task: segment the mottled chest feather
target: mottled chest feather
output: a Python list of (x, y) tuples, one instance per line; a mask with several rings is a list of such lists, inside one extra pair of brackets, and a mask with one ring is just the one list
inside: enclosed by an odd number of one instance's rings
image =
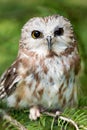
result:
[[(75, 75), (74, 68), (74, 63), (71, 67), (71, 63), (67, 57), (65, 56), (59, 57), (55, 56), (51, 58), (44, 58), (38, 59), (38, 55), (37, 58), (29, 58), (31, 62), (27, 61), (29, 62), (25, 63), (26, 59), (22, 60), (19, 66), (19, 73), (20, 73), (24, 72), (22, 76), (23, 76), (23, 79), (19, 82), (16, 90), (14, 94), (18, 96), (18, 101), (17, 105), (20, 106), (27, 105), (31, 106), (35, 104), (37, 105), (41, 105), (44, 107), (51, 108), (49, 109), (57, 107), (60, 108), (64, 106), (66, 106), (67, 103), (70, 99), (73, 100), (73, 89)], [(8, 98), (9, 105), (10, 104), (10, 100), (12, 97), (12, 96)], [(69, 56), (71, 60), (73, 58)], [(23, 72), (23, 70), (25, 66), (25, 70)], [(66, 94), (69, 92), (69, 95)], [(18, 93), (20, 90), (20, 94)], [(25, 64), (22, 63), (24, 62)], [(28, 67), (29, 65), (29, 69)], [(26, 103), (25, 101), (26, 99)], [(32, 64), (33, 63), (35, 64)], [(69, 97), (71, 98), (68, 98)]]

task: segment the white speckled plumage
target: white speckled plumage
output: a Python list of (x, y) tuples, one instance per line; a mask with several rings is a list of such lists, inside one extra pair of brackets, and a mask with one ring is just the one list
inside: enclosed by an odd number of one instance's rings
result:
[[(66, 107), (70, 107), (74, 106), (77, 101), (77, 88), (75, 85), (75, 77), (79, 70), (80, 60), (79, 53), (78, 55), (77, 43), (74, 36), (73, 29), (70, 22), (65, 18), (62, 16), (56, 15), (52, 15), (54, 16), (43, 17), (45, 18), (38, 18), (40, 17), (30, 19), (23, 27), (20, 41), (19, 46), (18, 56), (16, 60), (11, 66), (5, 73), (2, 77), (0, 81), (0, 96), (1, 100), (2, 98), (6, 100), (9, 107), (30, 107), (30, 118), (35, 120), (36, 118), (40, 116), (40, 111), (39, 106), (40, 106), (49, 110), (50, 108), (51, 110), (58, 109), (62, 110)], [(31, 114), (33, 110), (36, 115), (37, 116)], [(33, 32), (38, 34), (34, 34), (35, 36), (34, 35), (33, 37)]]

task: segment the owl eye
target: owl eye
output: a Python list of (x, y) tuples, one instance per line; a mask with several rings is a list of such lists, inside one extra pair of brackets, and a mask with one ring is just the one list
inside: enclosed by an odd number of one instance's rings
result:
[(34, 39), (41, 38), (42, 37), (42, 33), (40, 31), (34, 30), (34, 32), (33, 30), (31, 34)]
[(54, 31), (54, 36), (59, 36), (63, 35), (64, 31), (63, 28), (58, 28), (58, 29)]

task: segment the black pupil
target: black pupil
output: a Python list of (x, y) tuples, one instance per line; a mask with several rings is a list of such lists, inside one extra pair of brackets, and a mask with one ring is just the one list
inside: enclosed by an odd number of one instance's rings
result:
[(36, 38), (40, 37), (40, 32), (39, 31), (35, 31), (33, 32), (35, 37)]
[(59, 36), (63, 35), (64, 30), (62, 29), (64, 28), (59, 28), (54, 32), (54, 36)]

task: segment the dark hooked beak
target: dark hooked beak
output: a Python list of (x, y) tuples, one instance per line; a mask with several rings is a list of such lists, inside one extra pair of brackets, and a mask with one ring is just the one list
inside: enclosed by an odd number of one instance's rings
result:
[(52, 48), (52, 44), (51, 40), (52, 42), (52, 37), (51, 36), (47, 36), (46, 41), (47, 39), (48, 47), (49, 52)]

